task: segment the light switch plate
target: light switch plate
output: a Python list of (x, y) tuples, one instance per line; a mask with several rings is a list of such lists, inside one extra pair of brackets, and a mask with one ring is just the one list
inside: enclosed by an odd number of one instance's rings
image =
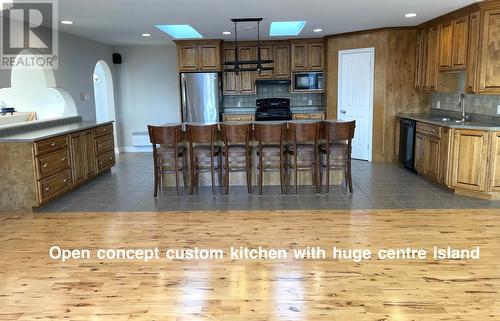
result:
[(308, 101), (308, 105), (311, 106), (312, 104), (312, 99), (309, 99)]
[(500, 115), (500, 105), (497, 105), (497, 115)]
[(438, 109), (442, 108), (441, 107), (440, 101), (437, 101), (437, 105), (436, 108)]

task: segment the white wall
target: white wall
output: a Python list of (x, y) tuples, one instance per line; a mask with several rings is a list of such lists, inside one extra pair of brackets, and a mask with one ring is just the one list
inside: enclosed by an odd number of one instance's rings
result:
[(118, 143), (122, 151), (133, 151), (132, 144), (132, 132), (147, 132), (147, 124), (154, 124), (158, 125), (173, 122), (181, 122), (180, 107), (179, 87), (175, 45), (166, 45), (164, 46), (129, 46), (115, 47), (114, 51), (122, 55), (122, 65), (115, 65), (115, 79), (117, 95), (116, 105), (118, 112), (117, 130), (119, 135)]
[[(73, 99), (75, 103), (78, 114), (85, 120), (95, 120), (95, 105), (94, 100), (93, 77), (92, 77), (96, 63), (100, 60), (106, 60), (112, 69), (112, 62), (111, 64), (112, 47), (107, 45), (68, 34), (59, 32), (59, 68), (54, 70), (55, 86), (66, 90)], [(11, 71), (2, 69), (0, 72), (0, 88), (11, 87)], [(89, 94), (91, 100), (85, 101), (81, 101), (80, 96), (81, 93)]]

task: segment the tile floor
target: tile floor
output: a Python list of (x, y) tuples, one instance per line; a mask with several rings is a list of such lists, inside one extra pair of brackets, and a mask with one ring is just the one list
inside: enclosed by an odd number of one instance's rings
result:
[(231, 187), (229, 196), (225, 196), (220, 189), (214, 198), (209, 187), (200, 188), (192, 197), (184, 188), (180, 197), (175, 196), (175, 188), (165, 188), (157, 199), (153, 198), (152, 155), (147, 153), (130, 153), (118, 155), (117, 164), (110, 173), (99, 177), (86, 185), (39, 210), (41, 212), (61, 212), (128, 211), (132, 212), (149, 211), (205, 210), (314, 209), (380, 209), (403, 208), (413, 209), (432, 208), (500, 208), (500, 201), (487, 201), (455, 195), (447, 190), (425, 180), (417, 175), (395, 165), (377, 164), (360, 161), (353, 161), (354, 195), (348, 196), (344, 187), (336, 186), (330, 189), (330, 193), (316, 194), (312, 187), (306, 186), (299, 189), (299, 194), (282, 196), (278, 187), (265, 187), (263, 196), (258, 197), (256, 187), (253, 195), (247, 195), (246, 187)]

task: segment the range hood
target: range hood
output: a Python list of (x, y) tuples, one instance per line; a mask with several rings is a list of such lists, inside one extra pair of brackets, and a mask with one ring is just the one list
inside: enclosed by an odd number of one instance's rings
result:
[(256, 84), (259, 85), (289, 85), (291, 84), (291, 80), (285, 79), (268, 79), (270, 80), (264, 79), (258, 79), (260, 80), (256, 80)]
[[(262, 71), (274, 70), (274, 67), (265, 67), (261, 65), (265, 64), (269, 64), (275, 62), (272, 60), (261, 60), (260, 43), (260, 22), (264, 18), (240, 18), (238, 19), (230, 19), (234, 23), (235, 37), (235, 61), (228, 61), (223, 63), (223, 65), (228, 67), (224, 67), (224, 72), (235, 72), (237, 75), (239, 72), (250, 71), (257, 71), (260, 75)], [(241, 22), (255, 22), (257, 25), (257, 60), (239, 60), (238, 46), (238, 42), (237, 25)]]

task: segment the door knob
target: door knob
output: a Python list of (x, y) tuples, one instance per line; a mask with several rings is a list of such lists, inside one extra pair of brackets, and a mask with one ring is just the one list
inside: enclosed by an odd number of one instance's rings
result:
[(346, 110), (341, 110), (340, 112), (344, 114), (346, 113)]

